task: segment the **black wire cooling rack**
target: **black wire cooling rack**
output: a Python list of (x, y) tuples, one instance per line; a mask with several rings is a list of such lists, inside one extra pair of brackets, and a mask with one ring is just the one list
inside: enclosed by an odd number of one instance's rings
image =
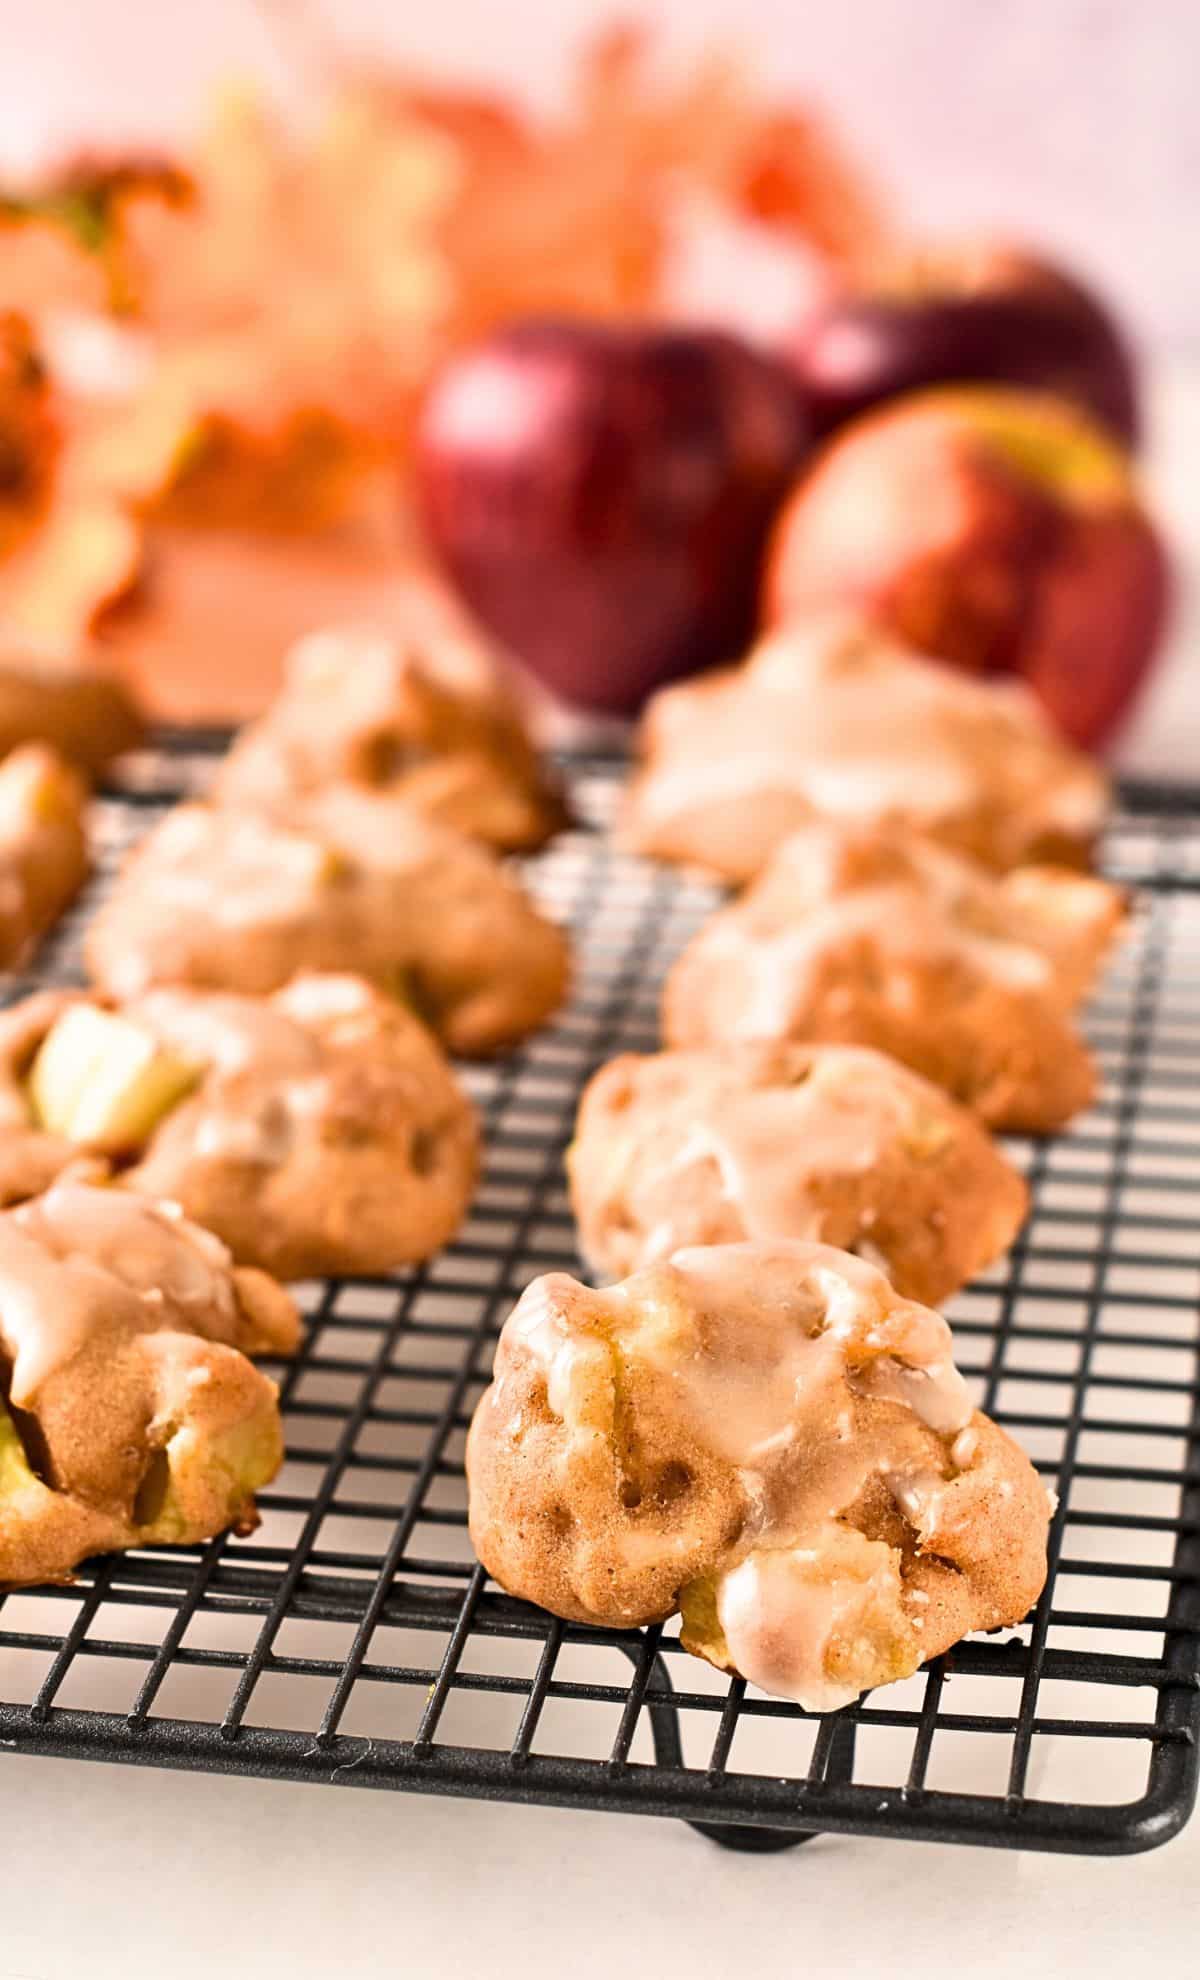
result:
[[(713, 903), (702, 888), (618, 856), (587, 823), (530, 865), (538, 893), (572, 928), (578, 956), (575, 996), (563, 1017), (502, 1066), (466, 1074), (487, 1122), (487, 1168), (467, 1227), (442, 1256), (413, 1274), (303, 1286), (308, 1342), (295, 1363), (279, 1368), (289, 1456), (252, 1537), (100, 1559), (67, 1588), (11, 1593), (0, 1602), (0, 1745), (29, 1752), (680, 1817), (735, 1847), (771, 1849), (825, 1830), (1080, 1851), (1131, 1852), (1166, 1840), (1187, 1818), (1196, 1789), (1200, 1716), (1200, 794), (1131, 790), (1108, 841), (1108, 870), (1139, 888), (1134, 932), (1090, 1009), (1089, 1029), (1106, 1071), (1103, 1098), (1066, 1136), (1013, 1146), (1033, 1182), (1033, 1215), (1009, 1259), (951, 1305), (958, 1354), (982, 1405), (1018, 1435), (1059, 1495), (1046, 1594), (1021, 1630), (969, 1640), (911, 1680), (819, 1720), (684, 1656), (672, 1629), (625, 1633), (568, 1626), (494, 1589), (472, 1557), (465, 1525), (464, 1438), (502, 1320), (525, 1283), (545, 1268), (578, 1268), (561, 1164), (582, 1082), (613, 1051), (654, 1047), (657, 990), (666, 964)], [(103, 887), (119, 856), (168, 801), (194, 787), (204, 762), (178, 738), (99, 805)], [(620, 766), (578, 762), (572, 771), (581, 814), (593, 827), (610, 809)], [(73, 978), (85, 905), (44, 953), (38, 981)]]

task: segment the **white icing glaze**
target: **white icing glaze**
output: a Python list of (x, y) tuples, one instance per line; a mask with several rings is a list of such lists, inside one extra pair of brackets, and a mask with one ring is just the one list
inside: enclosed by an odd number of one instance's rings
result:
[(308, 633), (293, 645), (287, 656), (285, 695), (277, 707), (288, 709), (294, 704), (305, 704), (308, 717), (319, 711), (333, 718), (339, 729), (391, 708), (403, 678), (413, 667), (415, 656), (387, 635), (371, 628), (333, 627)]
[(261, 1108), (254, 1114), (214, 1108), (207, 1110), (197, 1124), (190, 1146), (196, 1159), (241, 1162), (266, 1167), (276, 1166), (286, 1159), (293, 1145), (292, 1129), (286, 1109), (280, 1108)]
[(917, 1466), (889, 1475), (888, 1484), (896, 1503), (924, 1545), (930, 1543), (942, 1528), (944, 1521), (944, 1501), (952, 1479), (927, 1466)]
[(834, 1634), (854, 1634), (857, 1618), (876, 1601), (895, 1604), (896, 1575), (891, 1549), (879, 1542), (860, 1540), (851, 1563), (845, 1562), (845, 1547), (837, 1548), (837, 1573), (831, 1579), (825, 1547), (768, 1548), (753, 1552), (720, 1580), (716, 1596), (717, 1612), (733, 1662), (745, 1678), (771, 1694), (788, 1698), (813, 1712), (829, 1712), (854, 1701), (860, 1687), (831, 1680), (825, 1663)]
[[(788, 1163), (805, 1132), (805, 1087), (748, 1092), (722, 1105), (719, 1122), (697, 1122), (691, 1142), (696, 1154), (707, 1154), (717, 1165), (726, 1197), (737, 1206), (748, 1238), (816, 1237), (817, 1214), (798, 1191)], [(819, 1140), (820, 1159), (832, 1169), (863, 1173), (871, 1168), (880, 1137), (864, 1131), (863, 1117), (849, 1108), (842, 1114), (822, 1109)]]
[(312, 973), (295, 979), (272, 999), (274, 1009), (302, 1024), (323, 1023), (335, 1018), (345, 1018), (371, 1009), (375, 1000), (369, 986), (358, 976), (332, 973)]
[(738, 973), (742, 987), (731, 1035), (744, 1040), (780, 1037), (801, 1020), (826, 961), (861, 939), (884, 957), (900, 962), (959, 964), (1007, 989), (1038, 993), (1055, 988), (1056, 972), (1052, 958), (1006, 904), (991, 879), (938, 849), (905, 841), (908, 876), (847, 885), (817, 877), (809, 864), (814, 847), (824, 852), (823, 841), (802, 833), (783, 847), (758, 896), (721, 914), (699, 938), (698, 952)]
[[(731, 737), (728, 756), (661, 766), (645, 787), (642, 808), (648, 824), (670, 821), (700, 802), (710, 805), (767, 804), (784, 793), (816, 812), (856, 819), (879, 814), (890, 806), (917, 820), (934, 821), (941, 812), (953, 812), (971, 800), (970, 781), (943, 763), (936, 766), (930, 786), (909, 792), (900, 760), (839, 766), (828, 762), (823, 769), (804, 760), (798, 762), (786, 732), (797, 726), (794, 722), (773, 720), (779, 712), (774, 706), (761, 709), (760, 717), (775, 733), (772, 742), (756, 742), (752, 748), (740, 748), (737, 738)], [(791, 697), (781, 701), (782, 712), (789, 710)]]
[(184, 990), (161, 989), (150, 992), (124, 1014), (148, 1029), (162, 1042), (175, 1048), (185, 1057), (232, 1073), (250, 1065), (271, 1074), (305, 1073), (320, 1063), (320, 1045), (303, 1025), (283, 1013), (278, 1002), (222, 993), (194, 993)]
[(336, 860), (320, 836), (282, 827), (247, 811), (214, 812), (201, 806), (182, 806), (169, 814), (147, 845), (147, 866), (152, 865), (158, 887), (169, 879), (173, 910), (180, 914), (197, 913), (226, 926), (249, 927), (273, 923), (308, 907), (329, 883)]
[(229, 1250), (214, 1234), (181, 1216), (176, 1205), (163, 1209), (156, 1202), (117, 1191), (62, 1181), (11, 1214), (18, 1222), (35, 1229), (43, 1241), (63, 1257), (79, 1254), (98, 1261), (137, 1291), (156, 1285), (180, 1303), (232, 1303), (227, 1277), (233, 1263)]
[(1052, 735), (1031, 696), (1018, 685), (976, 681), (910, 651), (844, 613), (814, 615), (765, 640), (719, 692), (676, 690), (662, 753), (638, 794), (640, 814), (652, 830), (701, 805), (771, 804), (784, 798), (824, 816), (860, 822), (897, 816), (928, 827), (1005, 796), (1086, 833), (1099, 827), (1104, 807), (1103, 780), (1082, 758), (1075, 763)]
[(961, 1431), (955, 1439), (951, 1447), (951, 1461), (958, 1469), (964, 1469), (970, 1466), (978, 1452), (979, 1442), (979, 1433), (975, 1428), (968, 1426)]
[[(198, 1158), (248, 1162), (268, 1166), (284, 1162), (293, 1147), (298, 1124), (319, 1116), (330, 1103), (330, 1073), (321, 1027), (333, 1026), (344, 1043), (347, 1021), (372, 1009), (372, 995), (359, 978), (314, 974), (299, 979), (269, 999), (171, 989), (151, 991), (127, 1009), (127, 1014), (181, 1054), (207, 1064), (217, 1075), (202, 1088), (198, 1113), (191, 1130), (191, 1148)], [(227, 1092), (221, 1081), (245, 1073), (254, 1075), (252, 1088), (244, 1081)]]
[(523, 1344), (545, 1374), (548, 1406), (571, 1431), (573, 1440), (600, 1438), (611, 1424), (611, 1406), (605, 1407), (604, 1398), (611, 1390), (613, 1363), (611, 1350), (602, 1335), (568, 1326), (562, 1305), (575, 1290), (575, 1282), (563, 1274), (549, 1274), (530, 1283), (506, 1323), (506, 1333)]
[[(690, 1171), (710, 1165), (747, 1238), (821, 1239), (825, 1214), (812, 1189), (812, 1178), (869, 1176), (894, 1146), (934, 1152), (954, 1136), (939, 1095), (923, 1100), (919, 1080), (880, 1054), (863, 1048), (827, 1046), (815, 1054), (803, 1077), (754, 1084), (754, 1067), (736, 1055), (721, 1065), (716, 1059), (682, 1054), (646, 1062), (647, 1078), (632, 1109), (602, 1120), (611, 1155), (593, 1182), (600, 1221), (628, 1205), (648, 1233), (641, 1252), (642, 1261), (668, 1256), (675, 1247), (681, 1181)], [(889, 1260), (857, 1243), (858, 1254), (887, 1273)], [(599, 1153), (588, 1143), (587, 1164), (599, 1163)]]
[[(666, 1432), (666, 1449), (701, 1447), (735, 1470), (746, 1496), (742, 1549), (714, 1584), (718, 1616), (735, 1666), (750, 1680), (815, 1710), (831, 1710), (855, 1694), (829, 1678), (826, 1654), (835, 1635), (843, 1648), (873, 1618), (902, 1641), (909, 1624), (899, 1552), (842, 1520), (877, 1477), (920, 1535), (935, 1533), (955, 1471), (969, 1466), (978, 1448), (967, 1387), (952, 1361), (950, 1332), (940, 1314), (898, 1298), (873, 1265), (825, 1245), (791, 1240), (690, 1248), (598, 1295), (560, 1274), (542, 1278), (526, 1290), (505, 1331), (535, 1359), (545, 1379), (547, 1405), (570, 1432), (563, 1466), (593, 1458), (605, 1479), (612, 1476), (618, 1396), (677, 1427), (679, 1442)], [(633, 1568), (686, 1554), (685, 1536), (630, 1521), (622, 1529), (618, 1549)]]
[(69, 1269), (18, 1228), (15, 1218), (0, 1220), (0, 1335), (12, 1360), (11, 1399), (17, 1407), (28, 1407), (53, 1369), (72, 1359), (85, 1344), (90, 1331), (92, 1304), (97, 1276), (92, 1267)]
[(45, 1194), (0, 1218), (0, 1330), (13, 1358), (12, 1399), (19, 1407), (29, 1403), (50, 1374), (85, 1347), (95, 1331), (98, 1299), (104, 1301), (114, 1278), (135, 1295), (158, 1307), (167, 1299), (180, 1308), (200, 1306), (232, 1323), (235, 1312), (230, 1254), (219, 1240), (170, 1209), (120, 1192), (62, 1181)]
[(882, 1356), (871, 1362), (867, 1371), (852, 1378), (852, 1385), (862, 1393), (877, 1399), (900, 1403), (909, 1408), (932, 1430), (942, 1437), (954, 1436), (971, 1422), (972, 1406), (966, 1385), (948, 1351), (944, 1356), (923, 1366), (913, 1366), (889, 1356)]

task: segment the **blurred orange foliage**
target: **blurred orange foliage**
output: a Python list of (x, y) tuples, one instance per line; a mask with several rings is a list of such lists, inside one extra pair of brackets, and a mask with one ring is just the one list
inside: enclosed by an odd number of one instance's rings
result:
[[(350, 526), (377, 507), (381, 472), (395, 477), (424, 387), (449, 350), (513, 316), (566, 312), (611, 317), (661, 310), (674, 201), (689, 188), (799, 242), (836, 268), (848, 269), (876, 255), (884, 233), (875, 203), (821, 122), (801, 109), (770, 105), (734, 63), (714, 56), (673, 85), (654, 79), (645, 33), (621, 27), (601, 37), (584, 59), (568, 115), (537, 124), (497, 97), (430, 88), (396, 74), (330, 69), (325, 114), (302, 131), (246, 92), (225, 95), (199, 145), (184, 160), (79, 158), (40, 187), (0, 201), (0, 304), (24, 311), (54, 346), (63, 323), (105, 316), (120, 356), (115, 382), (61, 371), (53, 413), (64, 434), (41, 527), (47, 542), (25, 542), (0, 574), (0, 619), (69, 621), (81, 635), (137, 575), (137, 527), (144, 522), (312, 534)], [(0, 454), (16, 415), (0, 397)], [(66, 583), (63, 559), (79, 566)]]

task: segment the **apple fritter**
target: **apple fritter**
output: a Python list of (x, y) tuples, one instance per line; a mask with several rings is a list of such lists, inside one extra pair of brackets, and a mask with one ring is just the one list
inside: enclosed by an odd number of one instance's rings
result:
[(1029, 1195), (1024, 1181), (978, 1120), (932, 1084), (882, 1053), (856, 1047), (779, 1041), (616, 1058), (595, 1074), (582, 1099), (568, 1165), (582, 1252), (597, 1269), (617, 1277), (690, 1246), (779, 1238), (819, 1239), (878, 1264), (903, 1296), (937, 1306), (1008, 1248), (1024, 1217)]
[(1121, 891), (1103, 880), (1060, 869), (1029, 867), (999, 878), (969, 859), (899, 827), (810, 824), (785, 841), (747, 892), (704, 925), (671, 970), (663, 995), (663, 1031), (670, 1046), (685, 1049), (751, 1039), (866, 1045), (891, 1055), (949, 1092), (997, 1130), (1051, 1132), (1091, 1102), (1096, 1070), (1073, 1014), (1124, 917)]
[(942, 1318), (898, 1297), (873, 1266), (824, 1245), (795, 1241), (686, 1249), (602, 1292), (557, 1273), (533, 1282), (503, 1327), (492, 1384), (479, 1402), (467, 1444), (471, 1535), (482, 1563), (503, 1587), (573, 1621), (623, 1627), (656, 1623), (681, 1610), (685, 1648), (811, 1710), (834, 1710), (868, 1688), (908, 1676), (970, 1631), (1018, 1623), (1045, 1582), (1049, 1499), (1025, 1453), (986, 1416), (973, 1409)]
[(915, 828), (999, 871), (1036, 859), (1085, 866), (1104, 820), (1109, 786), (1102, 770), (1055, 735), (1029, 691), (1017, 681), (976, 680), (926, 657), (853, 611), (832, 610), (802, 617), (764, 638), (742, 666), (661, 691), (649, 707), (639, 736), (642, 764), (631, 785), (622, 826), (629, 847), (654, 857), (692, 863), (736, 884), (753, 878), (790, 833), (813, 820)]
[(86, 821), (87, 793), (82, 780), (50, 747), (31, 742), (13, 751), (0, 764), (0, 967), (12, 968), (24, 963), (82, 887), (89, 869)]
[(189, 1217), (220, 1236), (238, 1260), (287, 1279), (351, 1272), (384, 1272), (429, 1256), (450, 1239), (465, 1213), (475, 1175), (478, 1134), (476, 1114), (428, 1030), (397, 1002), (354, 976), (306, 975), (265, 999), (184, 989), (158, 989), (117, 1009), (77, 992), (43, 992), (0, 1014), (0, 1201), (21, 1201), (67, 1170), (111, 1173), (122, 1187), (177, 1202)]
[(542, 767), (517, 707), (496, 678), (485, 691), (467, 692), (439, 671), (437, 652), (418, 636), (408, 640), (371, 630), (347, 628), (310, 634), (291, 650), (284, 689), (265, 715), (242, 732), (219, 771), (212, 790), (213, 801), (276, 810), (329, 785), (345, 783), (398, 798), (426, 816), (503, 850), (528, 850), (540, 845), (564, 820), (562, 801)]
[(289, 1297), (266, 1274), (234, 1267), (225, 1246), (169, 1206), (65, 1180), (48, 1193), (0, 1215), (0, 1348), (4, 1389), (0, 1409), (0, 1586), (64, 1580), (90, 1554), (149, 1544), (192, 1544), (230, 1527), (246, 1532), (255, 1525), (254, 1494), (275, 1475), (284, 1455), (276, 1385), (247, 1358), (250, 1353), (288, 1354), (299, 1344), (299, 1318)]
[(120, 1001), (165, 984), (265, 995), (305, 970), (358, 973), (410, 1005), (450, 1050), (468, 1056), (488, 1055), (512, 1044), (546, 1020), (565, 994), (568, 972), (567, 940), (488, 850), (393, 799), (338, 786), (288, 808), (288, 822), (248, 810), (187, 804), (174, 810), (138, 847), (91, 926), (85, 947), (87, 966), (98, 987)]

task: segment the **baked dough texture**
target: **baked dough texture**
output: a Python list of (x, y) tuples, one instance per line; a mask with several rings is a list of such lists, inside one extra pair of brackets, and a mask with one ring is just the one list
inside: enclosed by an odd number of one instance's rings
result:
[(212, 786), (215, 802), (276, 808), (331, 784), (344, 782), (399, 798), (423, 814), (505, 851), (539, 847), (565, 821), (562, 800), (543, 770), (515, 703), (496, 678), (487, 689), (470, 692), (439, 677), (419, 640), (352, 628), (314, 633), (298, 643), (289, 656), (285, 688), (267, 713), (241, 733)]
[(255, 1524), (254, 1493), (276, 1474), (284, 1454), (276, 1385), (246, 1358), (251, 1353), (287, 1354), (299, 1343), (299, 1320), (290, 1298), (265, 1274), (235, 1268), (224, 1246), (171, 1209), (119, 1192), (63, 1181), (42, 1197), (0, 1215), (0, 1356), (5, 1381), (0, 1413), (0, 1586), (67, 1580), (80, 1561), (94, 1553), (146, 1544), (191, 1544), (231, 1527), (247, 1532)]
[(128, 691), (114, 673), (54, 651), (18, 650), (6, 645), (0, 649), (0, 758), (27, 742), (42, 741), (90, 775), (98, 773), (116, 756), (136, 746), (144, 732), (141, 717)]
[(659, 858), (692, 863), (736, 884), (754, 877), (787, 835), (814, 818), (914, 827), (1000, 871), (1034, 860), (1084, 866), (1103, 823), (1109, 792), (1103, 771), (1054, 734), (1032, 694), (1019, 682), (978, 681), (915, 652), (854, 613), (839, 611), (799, 619), (761, 641), (743, 665), (662, 690), (651, 702), (640, 733), (641, 768), (632, 781), (624, 812), (623, 837), (630, 849)]
[(668, 1045), (688, 1049), (733, 1040), (766, 1039), (867, 1045), (888, 1053), (949, 1092), (995, 1129), (1041, 1133), (1059, 1128), (1094, 1097), (1096, 1070), (1073, 1016), (1124, 916), (1123, 896), (1107, 882), (1061, 869), (1027, 868), (999, 878), (971, 861), (901, 828), (809, 824), (785, 842), (744, 896), (712, 917), (681, 955), (667, 979), (662, 1024)]
[(506, 1323), (497, 1349), (494, 1380), (476, 1410), (467, 1446), (471, 1536), (483, 1565), (504, 1588), (576, 1622), (615, 1626), (655, 1624), (681, 1609), (685, 1648), (811, 1710), (833, 1710), (874, 1686), (905, 1677), (970, 1631), (1019, 1623), (1045, 1583), (1049, 1498), (1023, 1451), (971, 1403), (940, 1315), (898, 1297), (875, 1267), (830, 1247), (796, 1240), (687, 1249), (601, 1292), (558, 1274), (534, 1281)]
[(452, 1051), (468, 1056), (492, 1054), (516, 1042), (547, 1019), (565, 996), (568, 974), (567, 940), (487, 849), (391, 800), (341, 786), (291, 807), (287, 823), (254, 811), (189, 804), (174, 809), (135, 851), (90, 928), (84, 954), (92, 979), (118, 1002), (167, 983), (264, 995), (304, 971), (354, 972), (409, 1003)]
[(13, 751), (0, 764), (0, 967), (13, 968), (23, 964), (83, 886), (89, 867), (86, 821), (87, 793), (80, 776), (46, 745), (31, 742)]
[[(122, 1007), (120, 1015), (196, 1070), (196, 1081), (153, 1123), (146, 1138), (126, 1149), (118, 1181), (127, 1188), (180, 1203), (187, 1216), (218, 1235), (238, 1259), (285, 1279), (343, 1273), (380, 1273), (430, 1256), (450, 1240), (466, 1212), (477, 1167), (478, 1129), (476, 1113), (425, 1026), (394, 1001), (354, 976), (308, 975), (264, 999), (180, 989), (156, 989)], [(38, 1128), (27, 1089), (28, 1073), (40, 1046), (64, 1011), (88, 1000), (77, 992), (43, 992), (0, 1014), (0, 1201), (15, 1202), (46, 1188), (55, 1175), (87, 1163), (88, 1146)]]
[(878, 1265), (903, 1296), (937, 1306), (1007, 1249), (1027, 1212), (1028, 1187), (979, 1122), (934, 1085), (882, 1054), (865, 1048), (781, 1041), (617, 1058), (599, 1070), (584, 1093), (568, 1164), (582, 1253), (596, 1270), (617, 1278), (685, 1247), (785, 1238), (816, 1240), (852, 1251)]

